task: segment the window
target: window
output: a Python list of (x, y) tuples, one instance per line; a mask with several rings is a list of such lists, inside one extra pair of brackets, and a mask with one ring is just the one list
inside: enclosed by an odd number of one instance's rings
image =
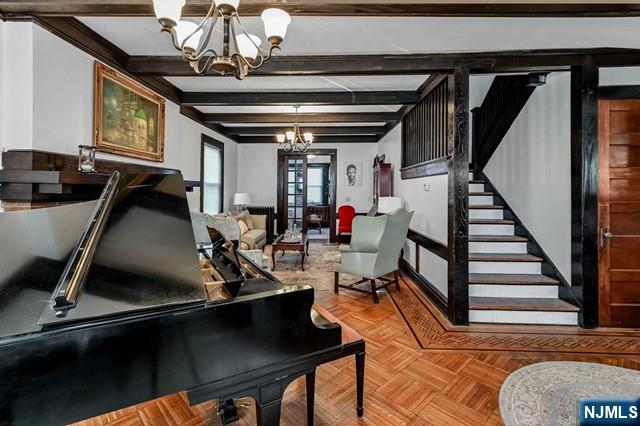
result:
[(323, 172), (323, 168), (309, 167), (307, 173), (307, 204), (315, 205), (318, 204), (322, 204), (323, 200), (323, 183), (324, 179)]
[(218, 214), (222, 212), (223, 200), (223, 167), (224, 145), (203, 134), (202, 147), (201, 193), (201, 208), (202, 212), (210, 214)]

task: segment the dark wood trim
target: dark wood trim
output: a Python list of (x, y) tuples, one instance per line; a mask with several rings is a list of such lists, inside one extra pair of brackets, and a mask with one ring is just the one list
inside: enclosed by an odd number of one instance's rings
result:
[(233, 136), (226, 133), (225, 128), (221, 125), (217, 123), (209, 123), (205, 121), (205, 117), (203, 113), (194, 107), (190, 106), (180, 106), (180, 113), (185, 116), (207, 128), (208, 128), (233, 141), (237, 143), (237, 139)]
[[(385, 126), (328, 126), (322, 127), (318, 126), (310, 127), (305, 126), (301, 128), (301, 132), (311, 132), (315, 135), (378, 135), (383, 134), (385, 130)], [(271, 136), (291, 130), (291, 126), (283, 127), (271, 126), (273, 127), (224, 127), (224, 132), (229, 135), (238, 136), (256, 135)]]
[[(472, 74), (492, 73), (569, 71), (571, 66), (580, 65), (590, 61), (599, 66), (625, 66), (640, 65), (640, 50), (621, 48), (586, 48), (581, 49), (547, 49), (471, 52), (415, 54), (330, 55), (286, 56), (276, 56), (260, 69), (252, 71), (251, 75), (260, 76), (279, 76), (294, 75), (298, 76), (339, 75), (448, 74), (456, 67), (462, 66), (469, 67)], [(193, 69), (179, 56), (131, 56), (126, 67), (130, 73), (141, 75), (147, 74), (159, 76), (194, 76)], [(209, 75), (214, 77), (220, 75), (212, 71)]]
[(268, 92), (183, 92), (180, 98), (181, 105), (204, 106), (250, 105), (312, 105), (393, 105), (412, 104), (417, 102), (419, 97), (418, 93), (414, 91), (357, 91), (353, 92), (343, 91), (320, 92), (316, 91), (272, 91)]
[(449, 136), (448, 214), (448, 317), (453, 325), (466, 325), (469, 321), (469, 293), (468, 285), (469, 271), (468, 258), (469, 254), (468, 237), (469, 225), (468, 208), (469, 168), (469, 135), (468, 131), (469, 111), (469, 68), (456, 68), (453, 75), (449, 76), (449, 123), (450, 127)]
[(203, 133), (201, 136), (200, 165), (200, 207), (199, 211), (203, 213), (204, 189), (204, 154), (205, 146), (208, 145), (213, 147), (219, 150), (221, 154), (221, 182), (220, 205), (220, 213), (224, 212), (224, 169), (224, 143), (213, 138)]
[(401, 169), (401, 180), (432, 176), (443, 175), (448, 173), (448, 166), (449, 158), (448, 156), (407, 167)]
[[(448, 260), (448, 247), (442, 243), (431, 238), (423, 234), (417, 232), (413, 230), (409, 229), (407, 237), (410, 240), (416, 243), (417, 246), (425, 249), (445, 260)], [(419, 253), (416, 253), (417, 258)], [(419, 269), (416, 270), (419, 272)]]
[[(377, 135), (349, 135), (345, 136), (316, 136), (313, 140), (313, 144), (322, 143), (377, 143), (378, 139)], [(238, 143), (243, 144), (275, 144), (276, 142), (275, 136), (240, 136), (236, 138)]]
[(296, 121), (303, 123), (326, 123), (339, 122), (343, 123), (358, 122), (388, 122), (398, 120), (398, 114), (391, 112), (384, 112), (382, 113), (301, 113), (297, 115), (293, 113), (269, 113), (265, 114), (255, 113), (228, 113), (204, 114), (204, 121), (208, 123), (291, 123)]
[(446, 316), (449, 309), (447, 299), (438, 291), (434, 285), (408, 263), (405, 259), (400, 259), (400, 271), (410, 277), (413, 281), (427, 296), (434, 305)]
[[(323, 149), (311, 148), (305, 153), (291, 153), (278, 149), (277, 170), (277, 221), (277, 232), (280, 234), (286, 230), (286, 224), (281, 220), (282, 216), (286, 217), (286, 207), (285, 168), (286, 165), (284, 161), (287, 156), (306, 156), (310, 154), (317, 155), (329, 155), (331, 158), (330, 163), (331, 187), (330, 185), (331, 202), (329, 203), (330, 209), (330, 242), (334, 243), (338, 241), (336, 229), (337, 211), (337, 149)], [(305, 206), (306, 204), (306, 184), (305, 186)]]
[(640, 85), (605, 85), (598, 87), (597, 96), (600, 99), (640, 99)]
[[(505, 3), (501, 4), (491, 3), (444, 3), (387, 1), (383, 3), (374, 1), (356, 2), (348, 2), (332, 1), (283, 3), (275, 0), (264, 1), (252, 0), (244, 0), (240, 7), (240, 12), (243, 16), (258, 15), (267, 7), (280, 7), (292, 15), (311, 16), (413, 16), (494, 17), (619, 17), (640, 16), (640, 6), (636, 4), (552, 3)], [(117, 0), (91, 0), (75, 1), (29, 0), (23, 1), (13, 0), (3, 2), (0, 6), (0, 12), (9, 16), (17, 17), (36, 14), (87, 16), (154, 16), (152, 5), (146, 0), (131, 0), (125, 3)], [(193, 0), (183, 7), (183, 16), (203, 16), (208, 12), (209, 2), (202, 0)]]
[(561, 291), (560, 295), (563, 299), (574, 297), (583, 305), (578, 319), (581, 326), (587, 328), (597, 327), (599, 323), (598, 308), (598, 202), (597, 194), (598, 184), (598, 84), (599, 78), (598, 67), (593, 64), (573, 67), (571, 73), (571, 203), (572, 233), (571, 255), (572, 263), (571, 274), (572, 287), (567, 291)]

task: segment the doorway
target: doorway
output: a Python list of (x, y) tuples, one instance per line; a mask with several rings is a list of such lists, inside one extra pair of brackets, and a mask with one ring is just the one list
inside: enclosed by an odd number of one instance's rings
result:
[(300, 229), (308, 234), (311, 239), (327, 239), (332, 242), (336, 242), (336, 202), (335, 198), (337, 165), (337, 151), (333, 149), (313, 149), (303, 153), (294, 153), (278, 150), (278, 163), (277, 226), (278, 234), (284, 233), (286, 229)]
[(640, 100), (599, 100), (598, 202), (599, 240), (599, 315), (600, 325), (605, 326), (636, 327), (640, 326)]

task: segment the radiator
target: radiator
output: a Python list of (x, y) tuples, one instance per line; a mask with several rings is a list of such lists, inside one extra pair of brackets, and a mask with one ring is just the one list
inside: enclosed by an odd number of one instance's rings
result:
[(266, 223), (266, 233), (267, 231), (266, 242), (267, 244), (271, 244), (274, 239), (274, 231), (275, 211), (275, 207), (271, 206), (248, 206), (247, 208), (250, 214), (255, 215), (266, 215), (267, 218)]

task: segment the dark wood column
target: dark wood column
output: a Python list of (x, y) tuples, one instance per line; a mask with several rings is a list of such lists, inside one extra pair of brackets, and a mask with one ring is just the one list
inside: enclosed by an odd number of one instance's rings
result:
[(598, 67), (587, 61), (583, 65), (571, 67), (571, 204), (572, 214), (571, 275), (572, 285), (571, 289), (561, 288), (560, 297), (564, 299), (573, 297), (583, 304), (579, 319), (581, 326), (587, 328), (598, 327), (598, 202), (597, 195), (598, 175), (598, 105), (597, 94), (599, 78)]
[(469, 320), (468, 275), (468, 197), (469, 175), (469, 68), (457, 67), (449, 78), (449, 129), (448, 152), (449, 156), (448, 165), (448, 318), (453, 324), (460, 325), (468, 324)]

